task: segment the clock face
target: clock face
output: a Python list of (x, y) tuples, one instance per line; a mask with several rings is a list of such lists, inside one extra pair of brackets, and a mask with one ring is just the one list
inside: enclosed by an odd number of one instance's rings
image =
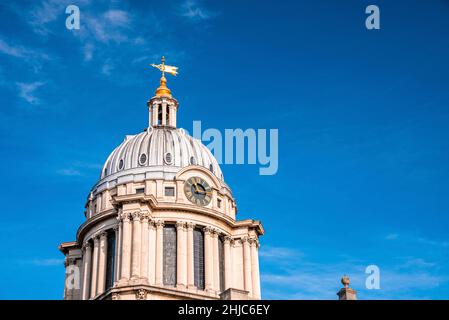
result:
[(204, 179), (197, 177), (190, 177), (185, 183), (184, 187), (184, 191), (186, 196), (189, 201), (200, 206), (205, 206), (209, 204), (212, 198), (212, 190), (208, 184)]

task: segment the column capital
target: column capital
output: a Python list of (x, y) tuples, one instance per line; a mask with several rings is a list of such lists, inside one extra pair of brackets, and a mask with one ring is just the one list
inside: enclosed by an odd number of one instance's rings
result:
[(106, 231), (102, 231), (100, 234), (100, 239), (102, 239), (107, 238), (107, 232)]
[(252, 238), (248, 239), (249, 242), (251, 247), (255, 247), (258, 248), (260, 246), (259, 243), (258, 239), (256, 238)]
[(85, 241), (83, 244), (82, 249), (84, 251), (88, 250), (86, 249), (91, 249), (92, 247), (91, 243), (89, 241)]
[(148, 212), (142, 212), (141, 215), (140, 219), (143, 221), (144, 220), (149, 220), (150, 218), (150, 216)]
[(119, 225), (114, 225), (112, 229), (113, 229), (114, 232), (117, 232), (119, 229)]
[(225, 236), (224, 239), (224, 244), (230, 244), (232, 242), (232, 238), (229, 236)]
[(206, 226), (208, 227), (204, 227), (203, 230), (204, 234), (207, 235), (205, 234), (211, 235), (213, 228)]
[(217, 238), (219, 233), (220, 233), (218, 229), (212, 228), (211, 233), (212, 237)]
[(193, 230), (195, 228), (195, 224), (191, 222), (187, 222), (187, 229), (189, 230)]
[(186, 223), (182, 221), (177, 221), (176, 224), (176, 228), (179, 229), (184, 229), (186, 227)]
[(142, 213), (139, 211), (133, 211), (132, 213), (131, 211), (131, 216), (133, 221), (140, 220), (141, 218)]
[(120, 220), (128, 222), (131, 220), (132, 216), (130, 212), (122, 212), (120, 215)]
[(155, 222), (156, 228), (163, 228), (165, 225), (164, 221), (160, 220), (156, 220)]

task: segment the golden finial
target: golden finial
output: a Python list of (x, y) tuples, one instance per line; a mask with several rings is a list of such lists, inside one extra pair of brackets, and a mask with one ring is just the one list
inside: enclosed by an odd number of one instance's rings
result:
[(174, 77), (178, 74), (177, 70), (178, 68), (174, 66), (170, 66), (165, 64), (165, 57), (163, 56), (162, 55), (161, 64), (157, 65), (153, 64), (150, 65), (158, 69), (162, 72), (162, 76), (160, 80), (160, 85), (157, 89), (156, 92), (156, 96), (166, 96), (171, 97), (171, 92), (169, 88), (167, 87), (166, 83), (167, 81), (165, 77), (165, 72), (172, 74)]

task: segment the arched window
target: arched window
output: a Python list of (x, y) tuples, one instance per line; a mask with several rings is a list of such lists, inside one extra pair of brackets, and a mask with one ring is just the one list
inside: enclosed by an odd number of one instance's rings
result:
[(165, 114), (166, 118), (166, 125), (169, 125), (169, 113), (170, 107), (171, 106), (167, 105), (166, 110), (166, 116)]
[(107, 290), (112, 287), (113, 287), (115, 278), (114, 276), (115, 274), (115, 267), (116, 245), (116, 236), (115, 232), (112, 230), (107, 233), (107, 246), (106, 267), (106, 290)]
[(176, 286), (177, 262), (177, 234), (176, 229), (174, 225), (166, 225), (163, 230), (164, 230), (163, 235), (163, 281), (164, 285)]
[(205, 273), (204, 250), (204, 235), (202, 229), (194, 229), (193, 233), (194, 249), (194, 285), (199, 289), (204, 290), (205, 286)]
[(158, 118), (157, 125), (162, 125), (162, 106), (159, 106), (158, 109)]

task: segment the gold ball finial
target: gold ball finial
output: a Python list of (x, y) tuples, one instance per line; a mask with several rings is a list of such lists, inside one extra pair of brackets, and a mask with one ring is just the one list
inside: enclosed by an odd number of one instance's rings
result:
[(178, 67), (165, 65), (165, 58), (166, 57), (162, 56), (160, 65), (151, 64), (151, 67), (152, 66), (158, 69), (162, 72), (162, 75), (160, 81), (160, 85), (157, 89), (156, 92), (156, 96), (161, 96), (172, 97), (170, 89), (167, 86), (167, 81), (165, 77), (165, 72), (169, 73), (175, 76), (177, 75), (177, 68)]

